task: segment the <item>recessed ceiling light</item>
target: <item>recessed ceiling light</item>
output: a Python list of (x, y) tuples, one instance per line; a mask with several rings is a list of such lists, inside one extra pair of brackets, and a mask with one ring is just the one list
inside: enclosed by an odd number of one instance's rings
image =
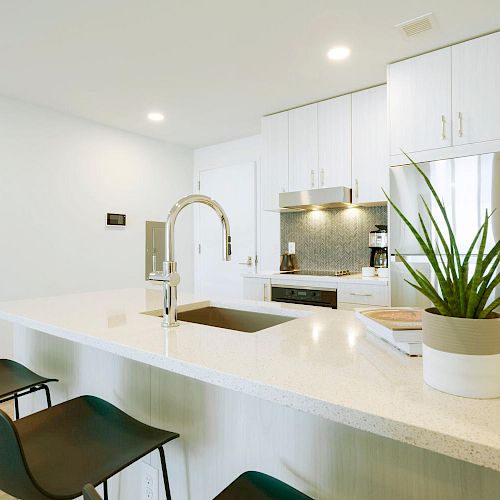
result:
[(330, 60), (341, 60), (345, 59), (349, 57), (351, 53), (351, 49), (347, 47), (339, 46), (337, 46), (332, 48), (328, 51), (327, 56)]
[(158, 122), (162, 122), (164, 120), (164, 116), (162, 113), (158, 112), (149, 112), (147, 116), (150, 121)]

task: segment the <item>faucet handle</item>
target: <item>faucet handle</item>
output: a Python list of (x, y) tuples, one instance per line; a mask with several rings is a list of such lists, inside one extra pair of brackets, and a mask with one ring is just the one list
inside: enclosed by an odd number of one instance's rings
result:
[(171, 285), (169, 286), (177, 286), (180, 282), (180, 274), (174, 271), (169, 274), (166, 281)]
[(162, 272), (164, 271), (154, 271), (156, 272), (151, 272), (149, 275), (149, 280), (156, 281), (166, 281), (166, 275)]

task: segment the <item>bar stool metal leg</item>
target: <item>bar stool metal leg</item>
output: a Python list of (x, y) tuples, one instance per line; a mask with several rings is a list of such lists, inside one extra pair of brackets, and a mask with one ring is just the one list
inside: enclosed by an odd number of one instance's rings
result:
[(15, 419), (18, 420), (19, 418), (19, 404), (17, 392), (14, 396), (15, 414)]
[(158, 449), (160, 456), (160, 458), (162, 469), (164, 484), (166, 495), (167, 500), (171, 500), (171, 495), (169, 485), (167, 470), (165, 456), (164, 451), (162, 446), (158, 448)]
[(104, 491), (104, 500), (108, 500), (108, 488), (107, 481), (104, 481), (103, 485)]
[(42, 384), (42, 386), (45, 391), (46, 396), (47, 406), (49, 409), (52, 405), (51, 400), (50, 390), (49, 387), (45, 384)]

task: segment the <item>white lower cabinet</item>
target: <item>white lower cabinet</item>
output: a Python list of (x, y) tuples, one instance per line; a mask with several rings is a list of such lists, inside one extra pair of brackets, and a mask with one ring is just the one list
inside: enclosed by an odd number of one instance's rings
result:
[(248, 300), (269, 301), (271, 300), (271, 279), (255, 276), (248, 275), (243, 277), (243, 297)]
[(341, 283), (337, 289), (337, 299), (339, 303), (352, 303), (362, 305), (366, 305), (389, 306), (389, 288), (386, 284), (382, 285), (369, 284), (353, 284), (349, 283), (345, 284)]

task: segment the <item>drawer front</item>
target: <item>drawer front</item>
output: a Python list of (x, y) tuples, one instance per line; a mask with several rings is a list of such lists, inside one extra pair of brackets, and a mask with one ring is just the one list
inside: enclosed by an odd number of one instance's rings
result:
[(348, 284), (340, 284), (338, 287), (338, 302), (354, 303), (364, 305), (372, 305), (389, 306), (389, 287), (385, 285), (382, 286), (378, 285)]

